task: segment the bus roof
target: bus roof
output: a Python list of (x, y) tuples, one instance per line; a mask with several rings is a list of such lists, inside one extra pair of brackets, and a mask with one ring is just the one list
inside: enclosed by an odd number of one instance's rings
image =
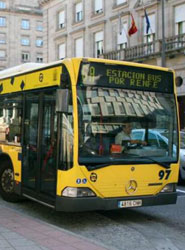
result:
[(78, 60), (87, 61), (102, 62), (113, 64), (111, 63), (120, 64), (129, 65), (131, 66), (147, 68), (156, 69), (165, 71), (169, 71), (174, 72), (171, 69), (158, 66), (138, 63), (126, 61), (113, 60), (97, 58), (93, 58), (87, 57), (88, 58), (83, 57), (85, 58), (68, 58), (49, 63), (26, 63), (13, 67), (0, 71), (0, 80), (3, 79), (18, 75), (41, 69), (42, 69), (56, 65), (62, 64), (61, 63), (62, 61), (73, 60)]
[(61, 61), (55, 61), (57, 62), (47, 63), (26, 63), (13, 67), (0, 71), (0, 79), (2, 79), (17, 75), (26, 73), (32, 71), (45, 68), (47, 67), (61, 63)]

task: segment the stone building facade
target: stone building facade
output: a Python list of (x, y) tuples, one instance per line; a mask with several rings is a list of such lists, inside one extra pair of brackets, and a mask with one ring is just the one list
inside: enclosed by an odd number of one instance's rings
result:
[[(162, 50), (165, 57), (165, 65), (175, 70), (177, 76), (181, 76), (184, 81), (182, 85), (177, 88), (180, 112), (181, 129), (185, 128), (185, 117), (184, 113), (185, 99), (185, 9), (185, 0), (91, 0), (38, 0), (43, 10), (44, 40), (44, 62), (54, 61), (66, 57), (74, 57), (78, 56), (91, 57), (102, 57), (110, 59), (133, 61), (143, 63), (162, 66)], [(137, 32), (129, 37), (128, 31), (131, 26), (131, 16), (132, 14), (137, 28)], [(145, 12), (146, 11), (150, 24), (148, 32)], [(164, 13), (164, 29), (162, 29), (162, 13)]]
[(0, 70), (15, 66), (27, 62), (39, 62), (39, 63), (43, 61), (43, 29), (42, 12), (40, 8), (38, 0), (0, 0)]

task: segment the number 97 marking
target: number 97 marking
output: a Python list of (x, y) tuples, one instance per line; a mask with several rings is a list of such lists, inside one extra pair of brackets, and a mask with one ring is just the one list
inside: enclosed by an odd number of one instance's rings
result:
[(159, 180), (165, 179), (166, 181), (169, 177), (171, 172), (171, 170), (164, 170), (166, 171), (162, 170), (160, 171), (159, 172)]

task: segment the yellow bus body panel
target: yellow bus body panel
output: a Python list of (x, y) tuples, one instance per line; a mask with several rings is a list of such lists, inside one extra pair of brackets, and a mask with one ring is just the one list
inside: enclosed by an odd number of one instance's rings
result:
[(23, 74), (25, 75), (20, 75), (5, 79), (0, 79), (0, 84), (2, 89), (1, 94), (11, 93), (21, 91), (36, 89), (41, 88), (50, 87), (60, 85), (60, 80), (62, 69), (62, 65), (58, 66), (53, 66), (52, 68), (35, 71), (28, 73)]
[[(88, 187), (94, 191), (98, 197), (105, 198), (115, 197), (132, 196), (151, 195), (155, 195), (160, 192), (165, 185), (169, 183), (177, 183), (179, 171), (178, 164), (171, 164), (171, 172), (168, 179), (165, 181), (166, 173), (161, 181), (158, 173), (161, 171), (166, 171), (166, 169), (156, 164), (143, 164), (137, 165), (131, 164), (133, 165), (114, 165), (102, 168), (97, 170), (89, 171), (84, 167), (77, 166), (68, 171), (64, 171), (58, 170), (57, 195), (61, 196), (61, 193), (65, 187)], [(129, 193), (127, 189), (130, 180), (136, 181), (137, 185), (136, 189), (133, 193)], [(83, 185), (83, 178), (87, 179), (87, 183)], [(96, 182), (92, 177), (92, 175), (97, 177)], [(81, 184), (77, 184), (77, 180), (81, 180)]]

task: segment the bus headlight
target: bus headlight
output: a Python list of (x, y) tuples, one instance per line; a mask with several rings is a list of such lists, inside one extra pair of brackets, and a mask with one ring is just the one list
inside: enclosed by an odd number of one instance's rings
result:
[(165, 185), (161, 191), (163, 193), (170, 192), (174, 192), (176, 189), (176, 185), (172, 183), (169, 183), (171, 184), (167, 184), (166, 187)]
[(96, 196), (94, 192), (90, 189), (89, 188), (77, 187), (79, 188), (73, 187), (66, 187), (62, 192), (62, 196), (69, 197), (91, 197)]

